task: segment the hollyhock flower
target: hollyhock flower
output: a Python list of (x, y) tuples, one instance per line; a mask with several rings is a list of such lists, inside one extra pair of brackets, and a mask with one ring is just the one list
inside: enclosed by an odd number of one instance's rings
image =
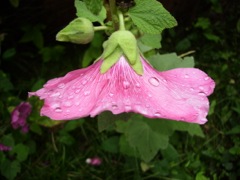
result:
[(6, 145), (0, 143), (0, 151), (10, 151), (12, 148), (8, 146), (4, 146)]
[(21, 130), (23, 133), (27, 133), (29, 129), (28, 125), (26, 121), (27, 118), (31, 112), (32, 108), (31, 104), (30, 104), (27, 102), (23, 102), (21, 103), (15, 108), (11, 114), (11, 123), (13, 128), (16, 129), (21, 128)]
[(93, 157), (95, 158), (90, 158), (86, 159), (86, 163), (92, 165), (93, 166), (97, 166), (101, 165), (102, 161), (99, 157)]
[(80, 118), (88, 116), (94, 117), (104, 111), (110, 111), (114, 114), (119, 114), (125, 112), (133, 112), (141, 114), (149, 118), (161, 118), (203, 124), (207, 121), (206, 117), (209, 109), (209, 102), (207, 98), (213, 91), (215, 84), (213, 80), (204, 72), (195, 68), (179, 68), (163, 72), (159, 72), (152, 67), (136, 50), (136, 41), (134, 36), (121, 31), (120, 36), (115, 34), (110, 37), (104, 51), (104, 55), (100, 59), (90, 66), (86, 68), (73, 71), (68, 73), (63, 77), (53, 79), (47, 82), (42, 89), (28, 94), (38, 96), (44, 101), (44, 105), (41, 110), (41, 115), (47, 116), (54, 120), (68, 120)]

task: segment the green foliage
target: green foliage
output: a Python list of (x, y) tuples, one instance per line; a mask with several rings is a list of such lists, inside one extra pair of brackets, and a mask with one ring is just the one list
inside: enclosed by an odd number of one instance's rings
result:
[[(214, 93), (210, 98), (211, 106), (207, 122), (204, 126), (160, 119), (149, 119), (130, 113), (115, 115), (109, 112), (104, 112), (96, 118), (88, 118), (71, 121), (53, 121), (46, 117), (42, 117), (38, 114), (43, 103), (32, 96), (29, 101), (33, 107), (32, 113), (27, 119), (30, 129), (28, 133), (24, 134), (18, 129), (13, 129), (11, 125), (11, 111), (21, 102), (27, 100), (27, 92), (39, 89), (49, 79), (66, 74), (70, 70), (77, 69), (79, 64), (86, 67), (102, 54), (102, 44), (106, 38), (103, 32), (96, 32), (93, 41), (88, 45), (74, 45), (66, 43), (53, 42), (49, 37), (65, 24), (63, 17), (62, 24), (48, 24), (39, 16), (46, 13), (53, 22), (58, 22), (38, 5), (33, 7), (25, 1), (17, 1), (11, 0), (10, 2), (13, 7), (3, 11), (1, 16), (3, 28), (0, 33), (1, 43), (0, 84), (0, 143), (12, 147), (12, 151), (0, 151), (0, 179), (59, 179), (127, 179), (178, 179), (191, 180), (212, 179), (217, 180), (228, 179), (235, 180), (240, 178), (240, 164), (238, 160), (240, 156), (240, 133), (239, 118), (240, 114), (239, 83), (239, 43), (240, 35), (239, 4), (230, 1), (208, 0), (199, 2), (199, 7), (192, 7), (190, 17), (188, 8), (183, 9), (183, 4), (177, 8), (182, 14), (178, 16), (179, 24), (187, 24), (172, 30), (166, 30), (161, 34), (163, 29), (176, 25), (175, 19), (156, 1), (138, 0), (130, 10), (124, 14), (126, 22), (131, 24), (125, 28), (134, 32), (138, 38), (138, 44), (144, 55), (155, 68), (161, 71), (179, 67), (197, 67), (204, 70), (215, 80), (217, 85)], [(84, 0), (75, 2), (78, 16), (87, 18), (93, 23), (107, 26), (106, 34), (111, 35), (113, 22), (105, 22), (112, 19), (106, 13), (108, 6), (103, 7), (102, 0)], [(95, 167), (85, 163), (86, 159), (96, 156), (102, 158), (102, 165)], [(150, 15), (155, 15), (159, 7), (165, 15), (153, 20)], [(53, 12), (65, 12), (71, 14), (65, 5), (63, 11), (54, 5)], [(160, 21), (166, 14), (167, 21)], [(176, 10), (172, 9), (174, 14), (179, 14)], [(31, 13), (37, 9), (39, 13)], [(204, 11), (200, 7), (207, 7)], [(196, 60), (195, 65), (192, 55)], [(135, 25), (131, 25), (132, 20)]]
[(171, 28), (177, 25), (177, 23), (175, 19), (162, 5), (162, 4), (155, 0), (136, 0), (136, 5), (130, 9), (128, 13), (132, 20), (135, 25), (142, 31), (146, 33), (153, 34), (157, 34), (161, 33), (163, 29), (167, 28)]
[[(76, 14), (79, 17), (83, 17), (88, 19), (92, 22), (99, 22), (100, 24), (104, 24), (103, 22), (106, 17), (106, 9), (102, 6), (100, 1), (97, 1), (93, 3), (93, 1), (92, 1), (88, 3), (83, 2), (79, 0), (75, 0), (75, 6), (77, 11)], [(99, 6), (101, 6), (101, 10), (98, 14), (94, 14), (96, 13), (95, 6), (100, 9)]]

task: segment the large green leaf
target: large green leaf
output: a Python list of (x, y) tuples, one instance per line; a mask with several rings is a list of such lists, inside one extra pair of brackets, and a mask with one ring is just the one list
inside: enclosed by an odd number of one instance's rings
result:
[(173, 16), (163, 7), (161, 3), (155, 0), (135, 0), (136, 4), (134, 7), (130, 8), (129, 13), (129, 15), (135, 25), (141, 30), (146, 33), (153, 34), (157, 34), (161, 33), (163, 29), (167, 28), (171, 28), (177, 25), (177, 22)]
[(161, 55), (159, 54), (152, 56), (149, 58), (148, 59), (151, 64), (158, 70), (160, 71), (164, 71), (176, 68), (187, 68), (194, 67), (194, 61), (193, 57), (187, 57), (183, 58), (183, 59), (176, 55), (178, 54), (175, 53), (171, 53), (169, 54), (165, 54)]
[(103, 5), (101, 9), (101, 11), (97, 15), (93, 13), (90, 9), (87, 8), (90, 6), (87, 7), (86, 3), (78, 0), (75, 0), (75, 6), (77, 11), (76, 14), (79, 17), (84, 17), (88, 19), (93, 22), (99, 22), (100, 24), (104, 24), (103, 21), (105, 20), (106, 16), (106, 10)]

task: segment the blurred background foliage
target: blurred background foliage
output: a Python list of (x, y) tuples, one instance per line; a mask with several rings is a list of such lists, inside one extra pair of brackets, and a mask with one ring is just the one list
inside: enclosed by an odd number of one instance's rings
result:
[[(109, 131), (98, 132), (99, 128), (96, 119), (87, 118), (76, 121), (72, 121), (52, 127), (52, 124), (42, 123), (46, 126), (41, 126), (32, 119), (38, 119), (39, 123), (47, 120), (43, 117), (39, 117), (39, 110), (41, 106), (41, 102), (31, 99), (34, 108), (31, 117), (28, 121), (32, 122), (29, 133), (25, 134), (11, 129), (10, 114), (14, 107), (22, 101), (27, 101), (27, 92), (37, 90), (49, 79), (63, 75), (70, 71), (87, 65), (86, 63), (98, 57), (101, 53), (99, 46), (103, 40), (102, 34), (96, 35), (97, 40), (87, 45), (55, 42), (55, 35), (75, 17), (74, 1), (38, 0), (25, 1), (19, 0), (5, 0), (0, 2), (0, 50), (1, 54), (0, 65), (0, 143), (15, 147), (11, 152), (0, 152), (0, 162), (1, 178), (14, 179), (109, 179), (184, 179), (208, 180), (229, 179), (234, 180), (240, 178), (240, 135), (240, 99), (239, 95), (240, 83), (240, 51), (240, 5), (237, 1), (219, 0), (198, 0), (194, 1), (188, 0), (176, 1), (159, 0), (166, 7), (178, 21), (178, 26), (172, 29), (163, 31), (160, 54), (174, 52), (179, 55), (189, 52), (193, 52), (196, 66), (209, 74), (216, 82), (216, 88), (214, 94), (210, 96), (211, 106), (208, 118), (209, 122), (202, 126), (204, 137), (192, 135), (176, 130), (170, 138), (171, 145), (166, 149), (161, 151), (150, 163), (142, 162), (137, 158), (120, 153), (118, 145), (119, 141), (123, 142), (116, 133)], [(98, 156), (104, 161), (100, 167), (92, 167), (85, 163), (86, 158)]]

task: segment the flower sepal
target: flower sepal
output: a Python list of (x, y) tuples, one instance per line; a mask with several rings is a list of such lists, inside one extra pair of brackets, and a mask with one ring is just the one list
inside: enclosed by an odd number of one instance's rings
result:
[(110, 68), (118, 61), (121, 56), (125, 56), (125, 57), (129, 64), (134, 70), (137, 74), (142, 75), (143, 73), (142, 62), (141, 64), (139, 50), (137, 45), (137, 41), (135, 37), (130, 31), (124, 30), (120, 30), (115, 32), (114, 32), (105, 43), (104, 46), (104, 51), (102, 57), (104, 61), (101, 67), (101, 73), (104, 73)]

